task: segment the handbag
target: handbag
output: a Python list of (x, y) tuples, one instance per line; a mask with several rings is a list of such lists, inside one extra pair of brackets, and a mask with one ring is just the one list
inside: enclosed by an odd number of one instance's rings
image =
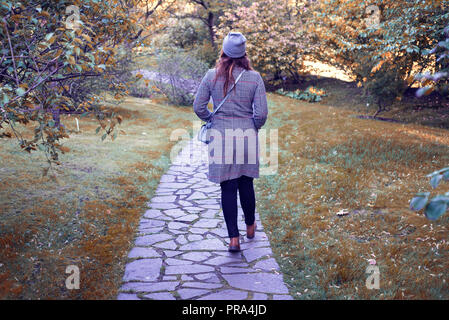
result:
[(240, 78), (245, 71), (244, 69), (238, 76), (235, 81), (233, 85), (229, 91), (218, 106), (211, 114), (208, 119), (206, 123), (202, 125), (198, 133), (197, 138), (200, 141), (206, 144), (208, 144), (212, 141), (209, 140), (208, 134), (208, 130), (211, 128), (212, 124), (212, 119), (215, 114), (220, 108), (224, 103), (230, 94), (234, 87), (240, 79)]

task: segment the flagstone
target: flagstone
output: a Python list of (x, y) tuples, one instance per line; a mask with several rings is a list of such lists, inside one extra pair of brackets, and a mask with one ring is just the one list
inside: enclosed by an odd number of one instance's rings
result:
[(172, 229), (177, 229), (188, 228), (189, 226), (188, 224), (174, 221), (168, 224), (168, 228), (169, 230)]
[(179, 283), (179, 281), (163, 281), (161, 282), (130, 282), (126, 283), (122, 286), (120, 290), (126, 292), (146, 292), (169, 291), (173, 291)]
[(168, 292), (157, 292), (159, 293), (154, 293), (145, 295), (144, 297), (155, 300), (176, 300), (172, 294)]
[(124, 282), (133, 281), (152, 281), (156, 280), (159, 275), (162, 264), (162, 259), (157, 258), (155, 259), (142, 259), (133, 261), (127, 264), (125, 269), (125, 273), (123, 279)]
[(176, 218), (176, 221), (187, 222), (191, 222), (199, 218), (200, 217), (196, 214), (190, 214), (188, 215), (187, 215)]
[(154, 246), (160, 248), (165, 249), (169, 249), (173, 250), (177, 248), (179, 246), (172, 240), (168, 240), (170, 241), (167, 241), (155, 244)]
[(173, 182), (175, 180), (176, 176), (177, 175), (172, 175), (166, 174), (161, 177), (160, 182)]
[(188, 242), (184, 235), (181, 235), (177, 237), (175, 241), (179, 244), (184, 244)]
[(281, 275), (269, 273), (253, 273), (249, 274), (224, 274), (223, 277), (229, 284), (232, 287), (241, 289), (246, 290), (266, 293), (270, 293), (287, 294), (288, 290), (284, 283)]
[(270, 259), (261, 260), (257, 262), (254, 266), (255, 269), (274, 270), (279, 270), (279, 267), (277, 263), (274, 258), (268, 258)]
[(183, 245), (178, 249), (182, 250), (227, 250), (227, 247), (224, 246), (223, 242), (217, 239), (208, 239), (206, 240), (202, 240), (193, 242)]
[(192, 192), (191, 189), (187, 188), (185, 189), (179, 189), (179, 190), (175, 192), (175, 194), (180, 195), (190, 194)]
[(182, 253), (181, 251), (165, 250), (164, 251), (165, 255), (168, 257), (173, 257), (178, 255)]
[(204, 218), (202, 219), (201, 219), (194, 224), (193, 227), (198, 228), (215, 228), (220, 221), (221, 220), (215, 219)]
[(195, 191), (191, 196), (187, 197), (187, 200), (202, 199), (206, 199), (208, 198), (204, 193), (197, 191)]
[(151, 199), (152, 202), (174, 202), (176, 199), (176, 195), (172, 195), (174, 196), (156, 196)]
[(216, 292), (205, 296), (199, 299), (200, 300), (243, 300), (247, 298), (248, 297), (248, 293), (243, 291), (228, 289), (230, 290), (225, 290)]
[(182, 208), (190, 213), (193, 213), (203, 211), (206, 209), (195, 206), (190, 206), (188, 207), (184, 207)]
[(273, 254), (271, 248), (250, 248), (252, 249), (247, 249), (243, 251), (243, 255), (244, 255), (248, 262), (251, 262), (265, 256)]
[(255, 292), (254, 294), (253, 292), (253, 298), (251, 299), (256, 300), (267, 300), (268, 298), (267, 294)]
[(256, 219), (258, 226), (255, 239), (250, 240), (245, 237), (246, 225), (238, 194), (238, 227), (241, 232), (241, 252), (235, 253), (228, 252), (228, 234), (221, 210), (221, 190), (220, 186), (207, 180), (208, 165), (207, 146), (193, 139), (185, 145), (167, 172), (162, 176), (154, 196), (147, 204), (149, 209), (145, 211), (138, 227), (135, 245), (128, 254), (128, 262), (125, 267), (123, 281), (116, 299), (128, 299), (132, 300), (145, 299), (165, 300), (186, 299), (217, 300), (265, 300), (269, 299), (282, 300), (292, 299), (284, 282), (261, 222), (259, 214), (256, 210)]
[(173, 274), (194, 274), (199, 273), (210, 272), (214, 270), (215, 269), (209, 266), (205, 266), (196, 264), (194, 265), (190, 265), (187, 267), (182, 265), (180, 266), (167, 266), (165, 270), (166, 275)]
[(119, 293), (117, 297), (117, 300), (140, 300), (140, 299), (136, 294), (120, 293)]
[(246, 273), (257, 272), (260, 271), (253, 268), (232, 267), (221, 267), (220, 270), (223, 274), (236, 273)]
[(219, 288), (223, 286), (223, 284), (206, 283), (202, 282), (186, 282), (181, 286), (186, 287), (200, 288), (209, 289), (215, 289)]
[(165, 228), (161, 227), (152, 227), (150, 228), (144, 228), (140, 229), (138, 235), (145, 235), (150, 234), (159, 233)]
[(169, 265), (189, 265), (193, 263), (192, 261), (178, 259), (170, 258), (169, 258), (164, 261)]
[(195, 278), (198, 280), (200, 280), (207, 283), (220, 283), (221, 281), (215, 273), (207, 273), (203, 274), (199, 274), (195, 275)]
[(177, 208), (177, 205), (172, 203), (149, 203), (149, 206), (154, 209), (170, 209)]
[(172, 217), (176, 218), (181, 216), (186, 215), (186, 212), (178, 208), (174, 209), (164, 210), (164, 214), (165, 214)]
[(193, 227), (189, 229), (190, 232), (194, 234), (202, 235), (208, 232), (210, 230), (203, 228), (197, 228)]
[(146, 211), (144, 215), (145, 218), (149, 218), (149, 219), (158, 217), (162, 215), (162, 212), (160, 210), (154, 209), (150, 209)]
[(128, 255), (129, 258), (142, 258), (159, 257), (161, 256), (157, 251), (151, 248), (143, 247), (134, 247), (130, 252)]
[(211, 209), (209, 209), (204, 212), (203, 212), (200, 214), (202, 218), (215, 218), (218, 213), (219, 215), (219, 210)]
[(192, 252), (186, 253), (182, 255), (182, 258), (185, 259), (195, 261), (202, 261), (206, 259), (211, 255), (209, 252), (193, 251)]
[(188, 183), (172, 182), (161, 182), (160, 185), (161, 188), (171, 188), (176, 189), (187, 188), (192, 184)]
[(182, 299), (189, 299), (198, 296), (202, 295), (209, 292), (208, 290), (198, 289), (188, 289), (186, 288), (182, 289), (176, 290)]
[(159, 242), (172, 238), (172, 236), (168, 234), (162, 233), (157, 233), (159, 234), (154, 234), (141, 236), (137, 238), (136, 237), (135, 245), (140, 246), (149, 246), (155, 243)]
[(220, 256), (208, 260), (204, 262), (205, 264), (214, 265), (221, 265), (229, 263), (242, 261), (242, 259), (238, 257), (232, 257)]
[(152, 220), (147, 219), (143, 219), (140, 224), (139, 226), (139, 230), (142, 229), (156, 227), (160, 227), (165, 225), (165, 222), (158, 220), (150, 219)]

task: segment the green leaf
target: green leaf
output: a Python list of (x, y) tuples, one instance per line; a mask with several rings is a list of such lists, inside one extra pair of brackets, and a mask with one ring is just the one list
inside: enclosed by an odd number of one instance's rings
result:
[(45, 40), (48, 41), (50, 40), (54, 33), (50, 33), (45, 36)]
[(101, 129), (101, 126), (100, 126), (98, 127), (97, 127), (95, 132), (96, 132), (97, 135)]
[(431, 92), (431, 91), (433, 88), (429, 86), (427, 86), (425, 87), (419, 88), (416, 92), (416, 96), (419, 97), (425, 96), (426, 95)]
[(416, 211), (418, 211), (422, 209), (426, 206), (428, 199), (428, 195), (429, 197), (430, 193), (426, 193), (425, 196), (416, 195), (410, 202), (410, 209)]
[(18, 87), (20, 88), (18, 88), (15, 90), (17, 95), (19, 96), (23, 96), (25, 93), (25, 89)]
[(49, 128), (50, 127), (54, 127), (55, 123), (54, 120), (50, 120), (48, 123)]
[(428, 177), (433, 177), (434, 175), (441, 174), (447, 171), (449, 171), (449, 167), (448, 167), (441, 169), (433, 172), (425, 176)]
[[(425, 212), (426, 217), (430, 220), (435, 220), (441, 216), (447, 210), (448, 202), (444, 200), (439, 198), (444, 196), (438, 196), (434, 198), (426, 205)], [(449, 197), (443, 197), (446, 198), (449, 202)]]
[(443, 178), (445, 181), (449, 181), (449, 169), (447, 172), (446, 170), (443, 174)]
[(430, 183), (432, 187), (432, 188), (436, 188), (443, 177), (443, 175), (442, 174), (438, 174), (434, 176), (431, 179)]
[(106, 132), (101, 138), (102, 142), (103, 141), (106, 139), (107, 135)]
[(5, 105), (9, 102), (9, 98), (7, 94), (5, 93), (3, 93), (3, 105)]
[(449, 49), (449, 39), (448, 39), (444, 41), (442, 41), (437, 45), (444, 48)]

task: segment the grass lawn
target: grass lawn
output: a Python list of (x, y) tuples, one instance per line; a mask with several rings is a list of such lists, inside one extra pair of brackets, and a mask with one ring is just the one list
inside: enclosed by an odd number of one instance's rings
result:
[[(449, 136), (447, 130), (416, 125), (358, 119), (354, 110), (332, 107), (325, 103), (335, 105), (330, 98), (319, 104), (310, 104), (275, 94), (268, 94), (270, 112), (266, 128), (279, 128), (279, 168), (276, 175), (264, 176), (256, 180), (258, 210), (292, 295), (300, 299), (432, 299), (449, 299), (447, 272), (449, 268), (448, 245), (448, 214), (433, 223), (421, 214), (408, 210), (409, 201), (417, 191), (431, 190), (426, 174), (449, 164)], [(115, 111), (125, 119), (120, 127), (124, 132), (114, 141), (100, 139), (101, 134), (95, 135), (96, 122), (90, 118), (80, 120), (80, 133), (73, 132), (64, 145), (71, 151), (61, 156), (61, 165), (44, 177), (41, 172), (46, 165), (42, 153), (36, 152), (30, 155), (20, 151), (15, 140), (3, 140), (1, 145), (0, 192), (0, 298), (37, 299), (114, 299), (123, 274), (127, 253), (132, 245), (137, 224), (163, 173), (169, 166), (169, 153), (175, 142), (169, 141), (170, 132), (177, 128), (191, 129), (193, 120), (197, 120), (191, 108), (171, 106), (160, 100), (128, 98)], [(380, 290), (369, 290), (365, 287), (367, 259), (375, 259), (380, 271)], [(81, 273), (81, 290), (65, 290), (66, 267), (73, 264), (79, 266)], [(75, 129), (74, 117), (66, 117), (63, 122), (71, 130)], [(447, 183), (443, 182), (433, 193), (447, 192)], [(349, 212), (344, 216), (336, 215), (342, 208)]]
[[(137, 224), (163, 173), (168, 168), (170, 148), (176, 143), (169, 141), (170, 133), (177, 128), (191, 129), (195, 116), (190, 108), (176, 107), (160, 101), (130, 97), (114, 110), (124, 118), (120, 128), (124, 131), (114, 142), (108, 138), (102, 143), (101, 134), (95, 135), (96, 121), (84, 118), (80, 120), (80, 133), (72, 133), (64, 143), (71, 151), (60, 156), (61, 164), (44, 177), (42, 173), (46, 164), (44, 155), (39, 152), (28, 154), (19, 149), (16, 139), (3, 140), (0, 146), (0, 299), (115, 299), (120, 284), (128, 251), (132, 245)], [(80, 268), (80, 290), (65, 290), (66, 266), (74, 264)], [(76, 129), (74, 116), (63, 118), (63, 123), (71, 130)], [(30, 134), (30, 128), (24, 128)]]
[[(297, 299), (449, 299), (448, 273), (449, 268), (448, 213), (435, 222), (428, 221), (422, 213), (411, 212), (408, 208), (410, 200), (417, 191), (430, 191), (431, 187), (424, 175), (449, 165), (449, 135), (447, 130), (411, 124), (400, 124), (355, 118), (355, 111), (326, 105), (326, 98), (321, 104), (310, 104), (275, 94), (269, 94), (269, 118), (265, 128), (279, 128), (279, 167), (277, 175), (263, 176), (256, 182), (258, 209), (291, 293)], [(365, 285), (368, 259), (375, 259), (380, 271), (380, 290), (368, 290)], [(443, 182), (432, 194), (443, 193), (448, 190), (448, 184)], [(338, 217), (337, 212), (343, 209), (348, 210), (348, 215)]]

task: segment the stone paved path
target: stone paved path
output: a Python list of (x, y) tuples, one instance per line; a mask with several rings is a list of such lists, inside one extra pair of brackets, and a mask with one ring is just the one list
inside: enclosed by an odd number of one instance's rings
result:
[(273, 257), (269, 242), (256, 211), (256, 219), (258, 227), (255, 238), (251, 240), (246, 238), (246, 228), (243, 218), (243, 212), (239, 204), (239, 228), (241, 232), (241, 253), (228, 253), (227, 231), (220, 207), (220, 185), (207, 181), (207, 146), (193, 138), (182, 150), (165, 175), (163, 175), (155, 195), (149, 203), (149, 208), (141, 219), (134, 248), (130, 252), (118, 299), (152, 299), (163, 300), (186, 299), (216, 300), (273, 299), (292, 299), (280, 273), (278, 265)]

